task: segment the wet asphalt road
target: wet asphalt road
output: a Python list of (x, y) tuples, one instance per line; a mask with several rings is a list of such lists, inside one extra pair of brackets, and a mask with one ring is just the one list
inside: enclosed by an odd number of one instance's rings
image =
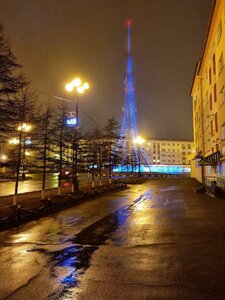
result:
[(193, 192), (194, 181), (190, 179), (174, 179), (153, 179), (140, 185), (133, 186), (126, 190), (100, 197), (61, 212), (53, 216), (29, 223), (19, 229), (0, 233), (0, 299), (32, 300), (41, 299), (225, 299), (225, 200), (216, 200), (205, 195), (200, 195)]
[[(24, 193), (36, 191), (40, 191), (42, 188), (42, 174), (40, 173), (38, 174), (30, 174), (26, 175), (31, 179), (28, 179), (23, 181), (19, 181), (18, 192), (19, 193)], [(15, 181), (0, 181), (0, 197), (3, 196), (12, 195), (14, 194), (15, 186)], [(47, 173), (46, 176), (46, 189), (54, 188), (58, 187), (58, 174), (56, 173)], [(85, 174), (79, 174), (78, 177), (80, 184), (84, 184), (89, 182), (92, 180)], [(71, 184), (67, 181), (63, 181), (62, 184), (63, 187), (65, 182), (67, 186)], [(95, 179), (96, 185), (99, 181), (99, 178), (95, 177)]]

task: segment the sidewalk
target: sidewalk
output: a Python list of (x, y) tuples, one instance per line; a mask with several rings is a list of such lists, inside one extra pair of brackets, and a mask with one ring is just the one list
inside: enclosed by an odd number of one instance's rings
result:
[(127, 185), (123, 183), (114, 183), (110, 184), (106, 181), (103, 181), (102, 186), (96, 186), (95, 188), (91, 188), (91, 183), (87, 184), (80, 185), (79, 190), (72, 194), (71, 191), (71, 186), (67, 187), (61, 187), (61, 196), (58, 196), (58, 189), (54, 188), (46, 190), (45, 197), (44, 201), (41, 198), (41, 191), (18, 194), (17, 203), (20, 207), (19, 210), (17, 207), (13, 207), (13, 195), (0, 197), (0, 231), (8, 228), (17, 226), (21, 224), (50, 214), (71, 206), (77, 204), (82, 200), (93, 197), (97, 195), (116, 190), (125, 188)]

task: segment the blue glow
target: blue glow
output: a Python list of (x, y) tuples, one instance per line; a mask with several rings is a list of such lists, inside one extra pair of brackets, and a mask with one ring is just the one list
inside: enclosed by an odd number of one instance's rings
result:
[(31, 139), (29, 137), (25, 139), (25, 145), (31, 145), (32, 143)]
[[(133, 71), (133, 59), (131, 53), (131, 21), (127, 21), (127, 51), (126, 74), (124, 84), (125, 100), (123, 121), (120, 133), (120, 137), (117, 145), (115, 149), (115, 153), (121, 149), (122, 149), (122, 161), (121, 165), (127, 168), (126, 163), (128, 157), (134, 157), (137, 162), (138, 158), (138, 151), (137, 147), (133, 142), (134, 138), (138, 137), (137, 122), (136, 112), (137, 113), (136, 107), (135, 94)], [(147, 158), (143, 149), (141, 149), (141, 163), (149, 168), (149, 164)]]
[(76, 112), (68, 112), (66, 115), (65, 119), (65, 123), (67, 127), (76, 127), (78, 122), (77, 122), (78, 120), (77, 119)]
[[(150, 166), (141, 165), (141, 172), (148, 173), (151, 169), (151, 173), (170, 174), (178, 174), (187, 173), (191, 172), (190, 167), (185, 167), (177, 165), (148, 165)], [(125, 173), (128, 172), (132, 172), (132, 170), (131, 166), (119, 166), (115, 168), (114, 167), (113, 172), (121, 172)], [(139, 167), (137, 166), (136, 166), (133, 168), (133, 172), (137, 172), (139, 171)]]
[(73, 119), (68, 119), (66, 120), (66, 124), (69, 126), (75, 126), (77, 123), (77, 119), (75, 118)]

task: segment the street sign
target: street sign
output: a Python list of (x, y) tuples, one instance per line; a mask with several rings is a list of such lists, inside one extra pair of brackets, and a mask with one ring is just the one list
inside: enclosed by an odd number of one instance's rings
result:
[(77, 119), (76, 112), (68, 112), (67, 114), (66, 112), (65, 122), (67, 127), (76, 127), (77, 125)]

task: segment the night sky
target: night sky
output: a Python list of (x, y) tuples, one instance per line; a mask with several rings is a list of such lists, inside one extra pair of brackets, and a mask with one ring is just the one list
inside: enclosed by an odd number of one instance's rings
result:
[[(136, 97), (139, 133), (146, 138), (185, 139), (192, 139), (192, 108), (190, 91), (196, 63), (201, 56), (210, 16), (213, 0), (130, 0), (124, 1), (104, 0), (0, 0), (0, 20), (5, 27), (5, 32), (9, 38), (14, 53), (24, 67), (24, 71), (31, 81), (33, 88), (58, 96), (65, 96), (64, 85), (78, 75), (90, 83), (91, 89), (80, 100), (80, 107), (100, 125), (104, 124), (107, 118), (114, 116), (122, 122), (122, 110), (124, 98), (123, 89), (123, 84), (125, 72), (125, 57), (126, 35), (125, 20), (129, 18), (133, 19), (132, 38)], [(81, 117), (81, 124), (87, 128), (96, 125), (82, 112)], [(49, 100), (47, 96), (40, 94), (42, 102)], [(51, 99), (52, 105), (57, 105), (59, 100)]]

